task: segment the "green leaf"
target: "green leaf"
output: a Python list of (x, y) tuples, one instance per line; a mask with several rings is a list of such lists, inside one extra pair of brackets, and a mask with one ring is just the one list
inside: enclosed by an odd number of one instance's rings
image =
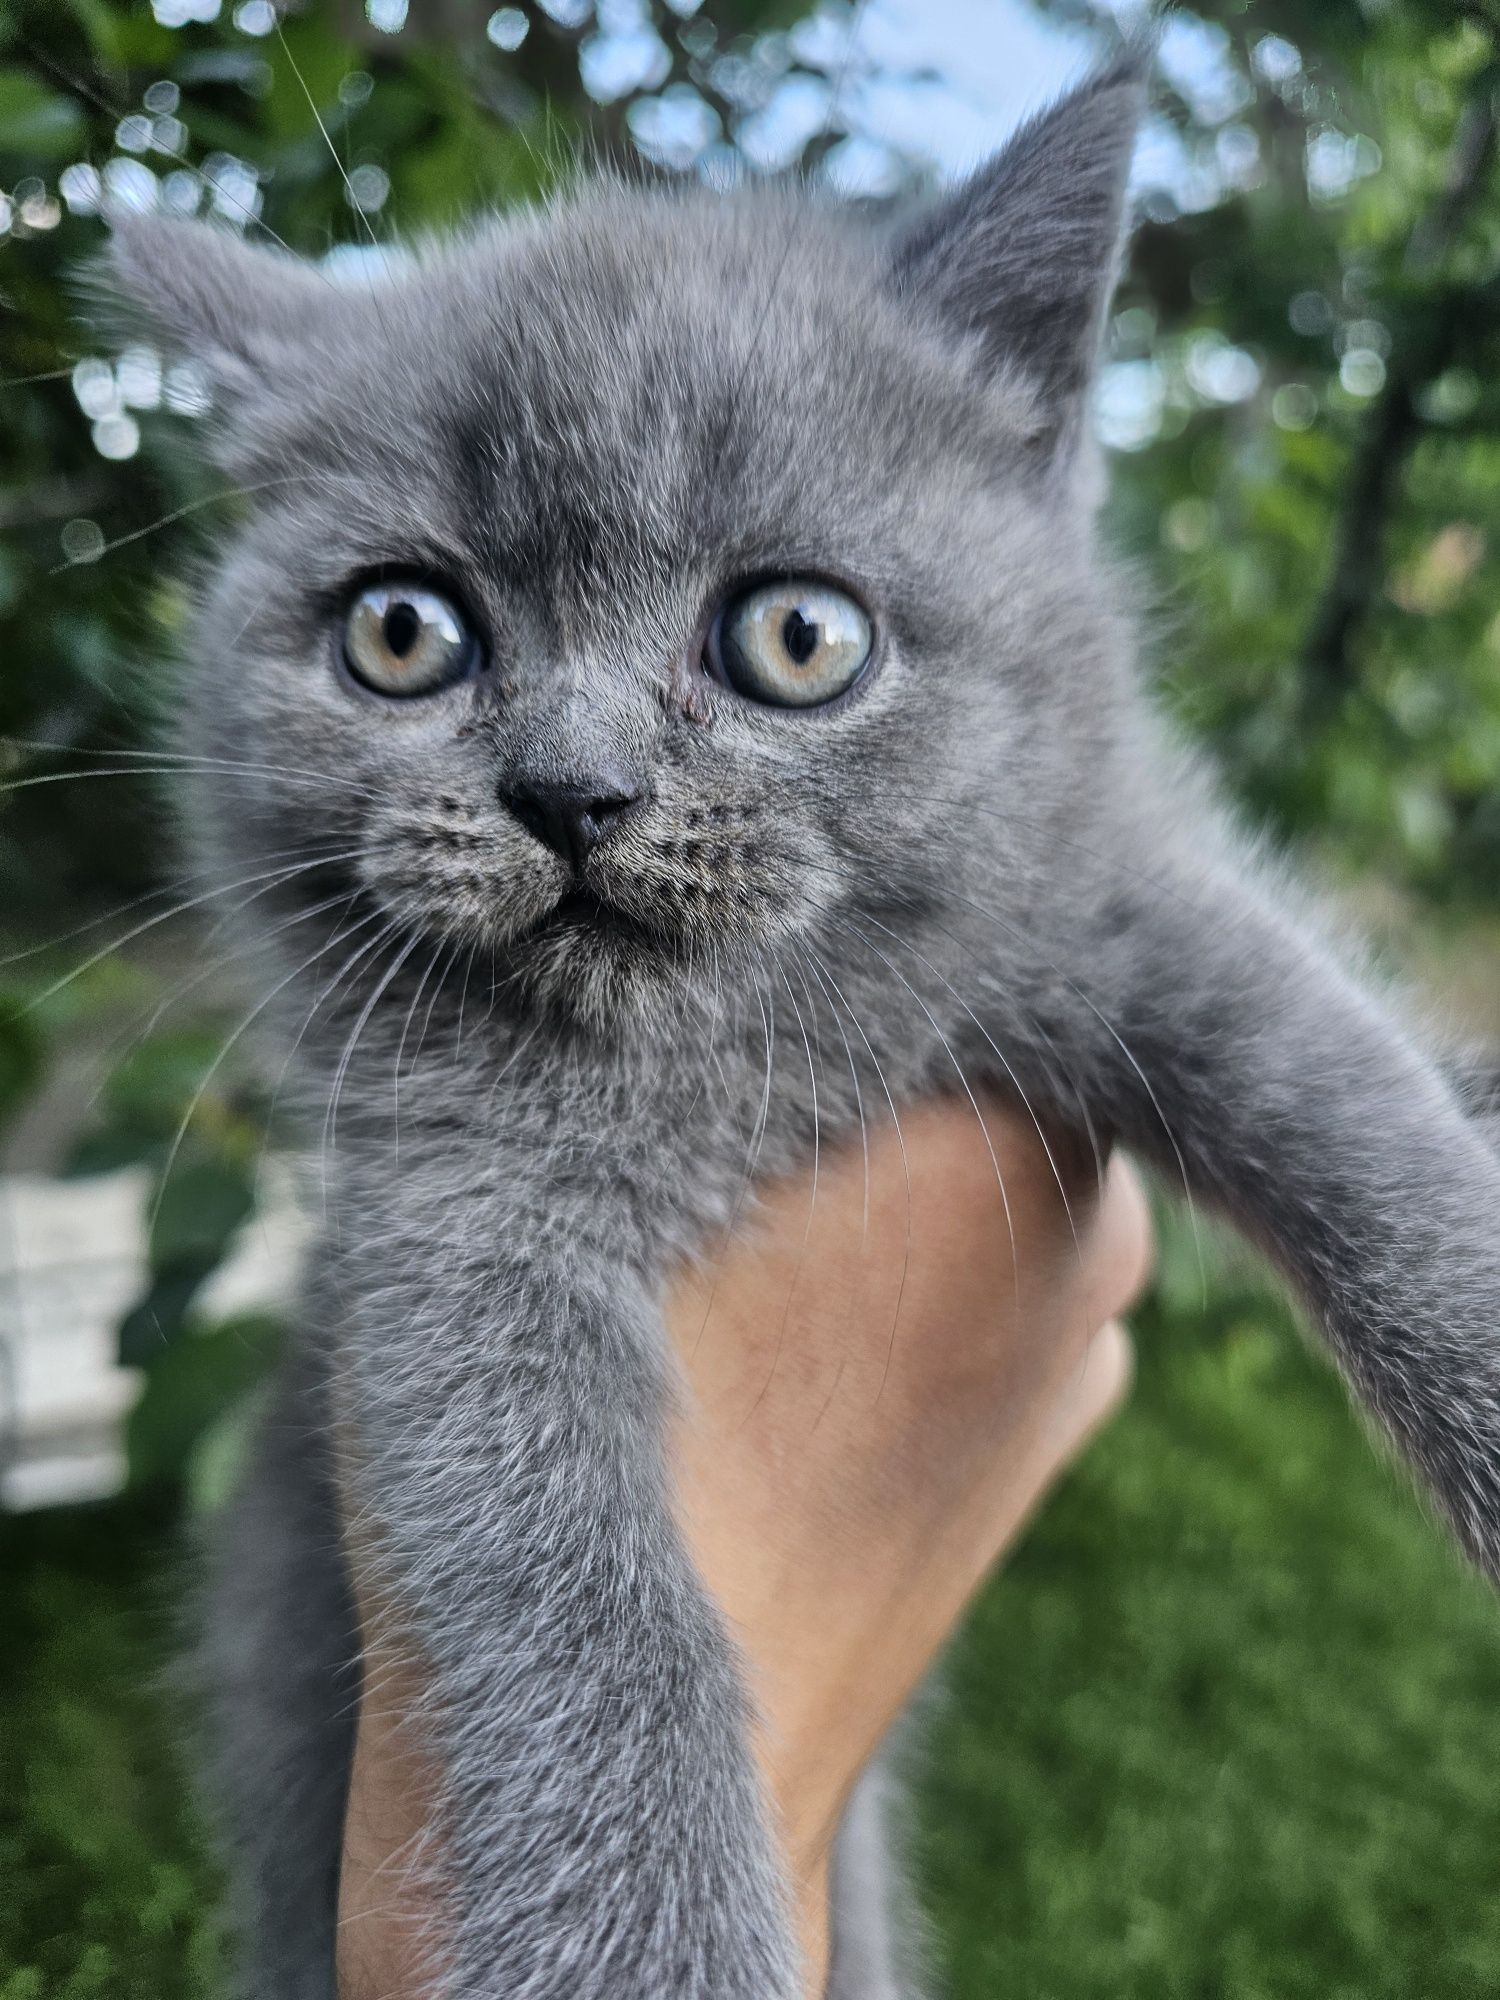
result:
[(229, 1500), (241, 1481), (252, 1442), (260, 1400), (253, 1390), (240, 1396), (199, 1434), (189, 1454), (185, 1474), (187, 1504), (192, 1514), (202, 1516), (215, 1512)]
[(215, 1254), (177, 1262), (152, 1280), (145, 1294), (120, 1323), (117, 1338), (117, 1358), (121, 1366), (152, 1368), (162, 1353), (181, 1333), (195, 1297), (219, 1260)]
[(85, 121), (77, 103), (40, 83), (22, 69), (0, 68), (0, 154), (13, 156), (34, 171), (37, 164), (70, 157), (83, 144)]
[(152, 1225), (149, 1253), (152, 1269), (163, 1273), (204, 1260), (215, 1263), (253, 1206), (253, 1189), (247, 1172), (238, 1163), (207, 1155), (176, 1164), (161, 1192)]
[(127, 1422), (126, 1445), (129, 1483), (133, 1489), (175, 1483), (183, 1477), (198, 1442), (264, 1374), (280, 1345), (281, 1329), (277, 1322), (264, 1316), (242, 1316), (209, 1328), (191, 1327), (163, 1353), (148, 1374), (145, 1390)]
[(45, 1040), (34, 1018), (23, 1011), (19, 996), (0, 988), (0, 1128), (4, 1127), (42, 1078), (47, 1050)]

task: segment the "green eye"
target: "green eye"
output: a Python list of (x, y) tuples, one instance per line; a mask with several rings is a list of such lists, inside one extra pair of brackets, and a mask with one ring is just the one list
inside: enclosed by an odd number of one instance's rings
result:
[(709, 640), (708, 663), (717, 676), (748, 699), (779, 706), (810, 707), (827, 703), (851, 686), (867, 666), (873, 651), (873, 629), (867, 613), (846, 593), (822, 582), (793, 579), (756, 586), (727, 602), (716, 620)]
[(428, 694), (467, 676), (479, 663), (479, 646), (472, 629), (448, 598), (416, 583), (397, 583), (369, 585), (355, 598), (347, 614), (343, 638), (345, 660), (352, 674), (376, 693), (400, 699)]

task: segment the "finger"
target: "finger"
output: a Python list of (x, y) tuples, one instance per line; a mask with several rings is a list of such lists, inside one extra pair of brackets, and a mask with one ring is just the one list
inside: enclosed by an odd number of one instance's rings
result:
[(1137, 1302), (1149, 1278), (1154, 1257), (1154, 1237), (1149, 1204), (1140, 1175), (1131, 1162), (1118, 1154), (1111, 1162), (1090, 1240), (1091, 1293), (1101, 1321), (1119, 1319)]
[(1133, 1348), (1125, 1328), (1112, 1319), (1089, 1342), (1080, 1364), (1068, 1374), (1044, 1412), (1038, 1412), (1021, 1449), (993, 1472), (984, 1497), (984, 1525), (975, 1545), (974, 1582), (993, 1565), (1063, 1472), (1124, 1404), (1133, 1376)]
[[(1033, 1408), (1028, 1422), (1014, 1433), (1008, 1448), (992, 1455), (983, 1477), (950, 1494), (936, 1514), (924, 1517), (918, 1557), (906, 1578), (911, 1603), (902, 1633), (908, 1648), (896, 1666), (885, 1656), (890, 1681), (902, 1698), (923, 1672), (980, 1582), (1006, 1553), (1056, 1481), (1125, 1402), (1133, 1372), (1133, 1349), (1123, 1326), (1111, 1320), (1090, 1341), (1079, 1364)], [(873, 1669), (880, 1656), (872, 1636), (866, 1663)]]
[(1059, 1398), (1048, 1426), (1049, 1462), (1048, 1479), (1070, 1461), (1124, 1404), (1134, 1375), (1134, 1349), (1128, 1334), (1118, 1320), (1111, 1320), (1093, 1337), (1082, 1365)]

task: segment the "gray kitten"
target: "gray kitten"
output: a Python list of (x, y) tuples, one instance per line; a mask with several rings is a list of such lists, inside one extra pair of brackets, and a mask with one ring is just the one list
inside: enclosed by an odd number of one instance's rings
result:
[[(1114, 273), (1142, 77), (1129, 61), (1060, 103), (958, 192), (906, 220), (857, 215), (780, 188), (727, 196), (604, 187), (348, 284), (212, 229), (147, 218), (120, 223), (115, 282), (216, 381), (220, 456), (254, 502), (203, 593), (181, 719), (192, 849), (209, 885), (256, 884), (238, 922), (262, 1023), (325, 1168), (326, 1229), (257, 1465), (225, 1531), (209, 1664), (221, 1711), (219, 1771), (255, 2000), (328, 2000), (357, 1643), (337, 1540), (330, 1437), (349, 1440), (347, 1486), (381, 1580), (430, 1666), (455, 1996), (783, 2000), (799, 1989), (785, 1897), (747, 1744), (747, 1695), (730, 1643), (677, 1539), (665, 1490), (661, 1415), (674, 1386), (659, 1314), (664, 1269), (733, 1225), (749, 1179), (790, 1167), (917, 1094), (1000, 1087), (1051, 1128), (1118, 1138), (1262, 1244), (1296, 1287), (1361, 1397), (1424, 1477), (1472, 1557), (1496, 1573), (1500, 1170), (1446, 1079), (1305, 927), (1145, 712), (1127, 619), (1096, 549), (1084, 407)], [(843, 2000), (895, 1994), (876, 1803), (859, 1798), (837, 1868), (834, 1988)]]

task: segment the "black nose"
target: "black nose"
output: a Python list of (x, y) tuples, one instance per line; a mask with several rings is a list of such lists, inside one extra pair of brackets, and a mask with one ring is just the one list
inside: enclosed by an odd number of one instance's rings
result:
[(530, 780), (518, 783), (502, 794), (504, 804), (527, 831), (580, 872), (588, 855), (640, 798), (640, 792), (626, 790), (619, 782), (582, 784)]

